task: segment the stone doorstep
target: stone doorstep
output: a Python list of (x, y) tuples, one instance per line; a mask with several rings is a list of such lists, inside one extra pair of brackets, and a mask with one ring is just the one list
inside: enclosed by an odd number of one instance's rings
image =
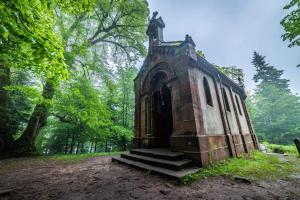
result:
[(161, 159), (169, 160), (174, 161), (178, 160), (177, 161), (181, 160), (185, 158), (185, 154), (180, 152), (173, 152), (168, 149), (158, 148), (155, 148), (151, 149), (132, 149), (130, 152), (130, 153), (145, 156)]
[(159, 167), (163, 167), (168, 169), (177, 170), (177, 171), (189, 167), (193, 165), (193, 163), (191, 160), (185, 159), (180, 160), (176, 161), (172, 161), (163, 159), (159, 159), (151, 157), (138, 155), (139, 154), (135, 154), (129, 153), (131, 154), (121, 154), (121, 158), (130, 159), (128, 160), (138, 161), (143, 163), (148, 164)]
[(137, 161), (129, 160), (124, 158), (118, 157), (113, 157), (112, 160), (113, 161), (124, 164), (126, 164), (130, 166), (144, 170), (149, 170), (149, 171), (157, 173), (163, 175), (173, 178), (174, 178), (180, 181), (181, 178), (187, 175), (195, 173), (201, 169), (202, 168), (196, 167), (191, 167), (183, 169), (179, 171), (176, 171), (164, 168), (151, 165), (143, 163)]

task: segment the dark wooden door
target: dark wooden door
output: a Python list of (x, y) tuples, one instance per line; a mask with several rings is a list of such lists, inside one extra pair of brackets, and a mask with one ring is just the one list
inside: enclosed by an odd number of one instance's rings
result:
[(155, 146), (158, 147), (169, 147), (170, 145), (170, 137), (173, 131), (172, 107), (171, 94), (170, 89), (166, 87), (163, 87), (161, 91), (158, 91), (154, 93), (153, 98), (153, 116), (154, 128)]

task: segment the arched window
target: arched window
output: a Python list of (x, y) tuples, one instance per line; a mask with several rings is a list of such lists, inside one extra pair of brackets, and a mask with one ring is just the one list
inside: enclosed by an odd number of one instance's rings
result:
[(240, 115), (242, 115), (240, 104), (238, 100), (238, 98), (236, 94), (235, 96), (235, 100), (236, 98), (237, 105), (239, 112)]
[(225, 107), (227, 111), (231, 112), (228, 100), (227, 94), (225, 88), (222, 88), (223, 97), (225, 102)]
[(209, 84), (206, 77), (204, 77), (203, 80), (204, 89), (206, 98), (206, 101), (208, 105), (213, 106), (213, 103), (211, 94), (209, 86)]

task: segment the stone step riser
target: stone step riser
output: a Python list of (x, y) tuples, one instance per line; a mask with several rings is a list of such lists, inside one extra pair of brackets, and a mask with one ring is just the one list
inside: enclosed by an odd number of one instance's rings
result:
[(151, 160), (147, 160), (147, 157), (143, 158), (139, 158), (132, 156), (124, 154), (121, 154), (121, 157), (127, 159), (140, 162), (151, 165), (159, 167), (162, 167), (167, 169), (176, 170), (178, 171), (188, 167), (192, 166), (192, 161), (186, 162), (181, 165), (173, 165), (168, 163), (164, 163), (156, 161)]
[(140, 166), (135, 164), (133, 164), (129, 162), (124, 161), (116, 159), (113, 159), (114, 162), (119, 162), (117, 163), (125, 164), (138, 169), (144, 170), (148, 171), (147, 170), (151, 171), (152, 174), (154, 172), (156, 173), (164, 176), (168, 176), (176, 179), (179, 181), (180, 179), (177, 177), (173, 177), (167, 174), (157, 171), (152, 171), (151, 170)]
[(133, 167), (152, 172), (156, 173), (173, 178), (177, 179), (179, 182), (181, 178), (189, 174), (195, 173), (195, 172), (199, 171), (200, 168), (196, 167), (193, 167), (178, 171), (157, 167), (143, 163), (136, 161), (131, 160), (119, 157), (114, 157), (113, 156), (112, 161), (128, 165)]
[(175, 156), (162, 155), (153, 153), (143, 152), (132, 150), (131, 149), (130, 153), (139, 155), (144, 156), (146, 156), (159, 159), (163, 159), (173, 161), (178, 161), (184, 159), (185, 159), (185, 155), (183, 154), (182, 154)]

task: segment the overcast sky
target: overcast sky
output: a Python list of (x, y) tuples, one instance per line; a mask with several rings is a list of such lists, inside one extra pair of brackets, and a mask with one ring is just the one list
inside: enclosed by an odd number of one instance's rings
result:
[(185, 34), (191, 35), (196, 45), (196, 49), (204, 51), (207, 61), (223, 66), (238, 66), (244, 70), (246, 89), (249, 90), (255, 88), (255, 84), (252, 79), (255, 70), (251, 63), (252, 55), (255, 50), (266, 57), (266, 61), (277, 68), (284, 70), (284, 77), (290, 80), (290, 86), (293, 92), (300, 94), (300, 69), (295, 67), (300, 63), (300, 47), (288, 48), (288, 43), (282, 41), (281, 37), (283, 30), (280, 24), (281, 20), (288, 12), (281, 8), (289, 1), (281, 0), (208, 0), (148, 0), (151, 16), (153, 11), (159, 11), (158, 16), (162, 17), (166, 25), (164, 32), (165, 41), (184, 40)]

